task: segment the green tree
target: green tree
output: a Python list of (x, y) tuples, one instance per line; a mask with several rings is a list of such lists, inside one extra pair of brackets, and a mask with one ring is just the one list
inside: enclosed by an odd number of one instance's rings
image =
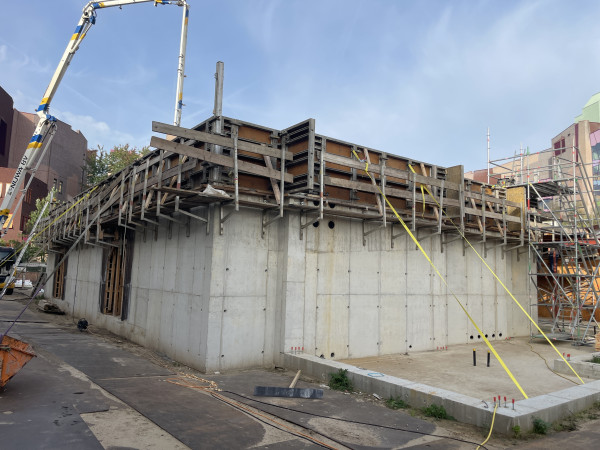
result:
[(93, 186), (99, 183), (111, 175), (118, 172), (131, 164), (141, 157), (149, 153), (150, 151), (148, 146), (139, 149), (126, 145), (116, 145), (107, 153), (102, 146), (98, 146), (98, 149), (93, 152), (89, 152), (84, 169), (86, 174), (86, 179), (87, 187)]
[(103, 147), (98, 146), (98, 150), (90, 151), (87, 154), (84, 168), (86, 187), (90, 187), (95, 185), (105, 179), (108, 171), (107, 164)]
[[(25, 228), (27, 234), (30, 234), (35, 223), (40, 215), (45, 204), (52, 198), (55, 205), (56, 203), (56, 191), (53, 187), (46, 197), (42, 198), (36, 199), (36, 210), (31, 213)], [(46, 253), (40, 253), (40, 248), (35, 245), (35, 241), (33, 241), (28, 247), (23, 257), (22, 262), (28, 262), (33, 256), (37, 255), (43, 262), (45, 259)], [(15, 248), (18, 252), (24, 242), (22, 242), (11, 240), (9, 243), (11, 247)], [(44, 212), (43, 218), (49, 215), (52, 205), (49, 205)], [(36, 231), (36, 233), (40, 231), (39, 225)]]

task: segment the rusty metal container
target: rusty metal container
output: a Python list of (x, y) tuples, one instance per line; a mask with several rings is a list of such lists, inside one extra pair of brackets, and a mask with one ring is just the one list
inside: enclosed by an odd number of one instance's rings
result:
[(0, 344), (0, 388), (5, 386), (8, 381), (28, 362), (34, 357), (36, 356), (31, 345), (17, 339), (4, 335)]

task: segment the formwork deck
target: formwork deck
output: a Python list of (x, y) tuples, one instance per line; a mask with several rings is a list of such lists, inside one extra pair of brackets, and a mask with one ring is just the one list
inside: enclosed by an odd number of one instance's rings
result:
[[(112, 247), (120, 245), (126, 230), (154, 230), (160, 221), (181, 222), (195, 220), (210, 223), (209, 203), (219, 207), (222, 228), (229, 215), (222, 208), (238, 210), (240, 206), (271, 210), (283, 218), (284, 210), (299, 210), (306, 214), (318, 214), (320, 221), (325, 215), (350, 217), (366, 221), (379, 221), (385, 226), (398, 221), (391, 206), (413, 230), (429, 226), (436, 234), (452, 240), (457, 234), (476, 235), (493, 246), (501, 246), (508, 251), (525, 245), (524, 189), (516, 188), (511, 191), (465, 179), (463, 166), (442, 167), (316, 134), (314, 119), (310, 119), (283, 130), (277, 130), (226, 117), (212, 117), (191, 129), (153, 122), (153, 131), (166, 135), (166, 139), (154, 136), (149, 143), (155, 150), (71, 201), (55, 207), (41, 227), (44, 231), (41, 239), (48, 249), (62, 252), (77, 242), (99, 246)], [(206, 195), (204, 190), (208, 185), (227, 192), (223, 196)]]
[[(494, 396), (507, 397), (508, 401), (524, 399), (521, 394), (492, 353), (490, 367), (486, 366), (487, 346), (482, 342), (475, 344), (454, 345), (446, 350), (419, 352), (343, 360), (339, 362), (374, 371), (371, 376), (377, 377), (380, 373), (429, 385), (488, 401), (492, 401)], [(581, 382), (574, 376), (556, 375), (547, 368), (544, 358), (552, 368), (552, 360), (560, 357), (547, 342), (531, 341), (528, 337), (524, 337), (491, 343), (525, 392), (530, 397), (546, 394), (575, 386)], [(560, 352), (573, 356), (591, 354), (595, 350), (591, 347), (574, 346), (567, 342), (552, 342)], [(473, 367), (473, 351), (475, 347), (477, 356), (477, 365)], [(585, 382), (592, 380), (582, 377)]]

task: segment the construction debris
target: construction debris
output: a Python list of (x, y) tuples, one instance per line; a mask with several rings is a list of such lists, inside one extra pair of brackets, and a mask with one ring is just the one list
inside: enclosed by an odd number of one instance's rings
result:
[(45, 312), (45, 313), (63, 315), (65, 314), (65, 312), (61, 310), (58, 306), (44, 299), (43, 299), (38, 302), (37, 306), (39, 310)]

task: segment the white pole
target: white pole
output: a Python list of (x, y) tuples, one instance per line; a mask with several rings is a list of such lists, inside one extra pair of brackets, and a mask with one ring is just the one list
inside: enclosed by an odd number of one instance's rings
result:
[(183, 13), (179, 55), (176, 96), (175, 108), (174, 125), (176, 126), (180, 126), (183, 105), (182, 101), (184, 78), (186, 48), (187, 42), (187, 35), (189, 11), (189, 5), (184, 2), (183, 7)]
[(488, 126), (487, 133), (487, 184), (490, 184), (490, 129)]

